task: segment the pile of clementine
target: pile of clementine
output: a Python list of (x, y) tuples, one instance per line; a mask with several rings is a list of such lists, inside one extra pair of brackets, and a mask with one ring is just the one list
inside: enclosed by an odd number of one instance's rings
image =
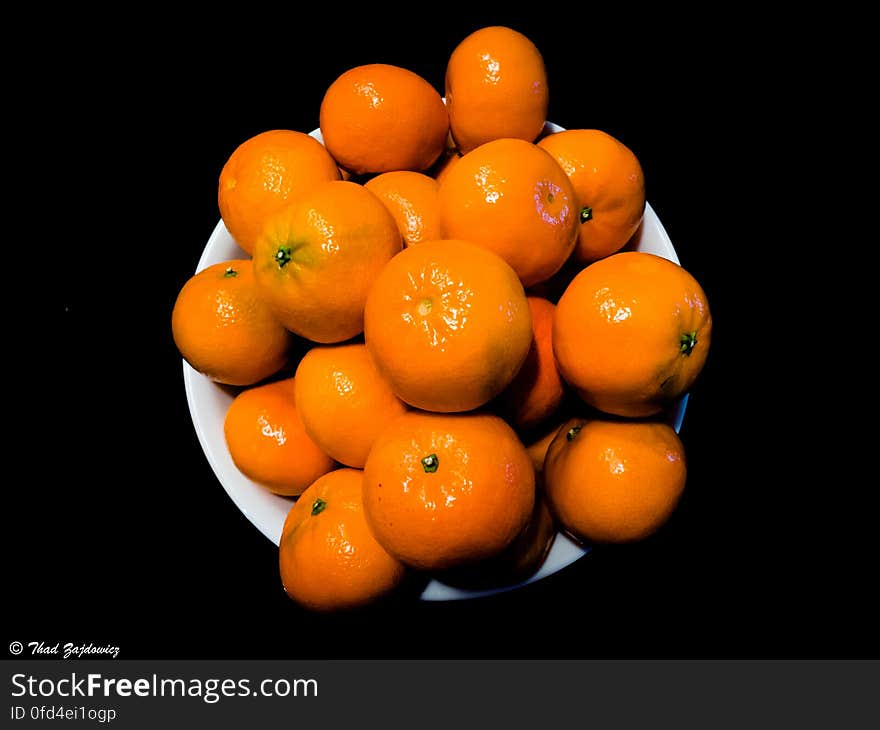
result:
[(321, 140), (292, 129), (265, 131), (235, 148), (219, 176), (218, 201), (223, 223), (242, 249), (242, 258), (211, 266), (185, 282), (173, 309), (172, 328), (177, 349), (196, 371), (238, 390), (224, 421), (227, 446), (237, 468), (259, 486), (292, 499), (278, 550), (282, 585), (294, 600), (314, 610), (349, 608), (389, 595), (411, 575), (435, 575), (450, 583), (473, 587), (515, 584), (539, 569), (558, 530), (584, 543), (633, 541), (654, 533), (671, 515), (684, 488), (686, 471), (683, 447), (669, 421), (670, 408), (693, 386), (710, 347), (711, 317), (703, 289), (687, 271), (666, 259), (631, 249), (645, 212), (645, 178), (635, 153), (606, 132), (587, 128), (551, 133), (545, 128), (549, 89), (542, 56), (527, 36), (506, 27), (486, 27), (463, 39), (447, 61), (445, 100), (425, 79), (404, 68), (379, 63), (350, 69), (329, 85), (319, 109)]

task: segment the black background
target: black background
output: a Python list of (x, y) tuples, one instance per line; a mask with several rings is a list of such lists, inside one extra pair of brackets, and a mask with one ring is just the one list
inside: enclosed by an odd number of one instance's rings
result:
[[(849, 471), (864, 451), (848, 451), (851, 426), (828, 406), (832, 393), (823, 346), (802, 347), (801, 336), (815, 326), (814, 310), (793, 287), (797, 278), (783, 146), (797, 63), (765, 54), (767, 39), (756, 25), (703, 18), (601, 17), (595, 10), (558, 6), (524, 14), (472, 10), (444, 17), (398, 15), (372, 7), (354, 15), (329, 7), (322, 21), (277, 17), (217, 18), (218, 28), (190, 27), (175, 18), (113, 18), (112, 32), (95, 30), (82, 15), (68, 30), (62, 17), (40, 45), (49, 60), (43, 71), (12, 75), (10, 82), (21, 98), (7, 155), (22, 169), (24, 231), (10, 250), (16, 275), (24, 277), (26, 332), (7, 352), (15, 371), (7, 389), (12, 471), (5, 481), (7, 640), (117, 643), (125, 658), (580, 657), (877, 656), (874, 550), (862, 536), (865, 486)], [(216, 179), (228, 155), (245, 139), (268, 128), (314, 129), (323, 92), (344, 69), (364, 63), (385, 62), (409, 67), (442, 91), (446, 59), (459, 40), (482, 25), (507, 24), (529, 35), (545, 56), (551, 91), (549, 118), (565, 127), (598, 127), (621, 139), (640, 157), (649, 197), (685, 265), (708, 294), (715, 321), (713, 350), (692, 396), (681, 434), (689, 457), (689, 482), (681, 507), (660, 534), (639, 545), (603, 549), (538, 584), (499, 596), (451, 604), (404, 601), (334, 618), (309, 615), (285, 597), (277, 573), (276, 548), (233, 506), (202, 455), (187, 409), (179, 357), (171, 340), (170, 317), (176, 293), (193, 271), (217, 218)]]

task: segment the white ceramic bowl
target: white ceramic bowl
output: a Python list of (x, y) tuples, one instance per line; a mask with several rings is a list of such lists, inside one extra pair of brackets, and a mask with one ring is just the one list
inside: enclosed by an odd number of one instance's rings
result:
[[(212, 381), (194, 370), (184, 361), (183, 365), (186, 396), (196, 432), (207, 459), (223, 487), (243, 514), (269, 539), (278, 545), (284, 520), (293, 503), (292, 499), (274, 495), (244, 476), (233, 463), (225, 443), (223, 423), (232, 395)], [(451, 600), (475, 597), (508, 590), (539, 580), (564, 568), (587, 553), (589, 549), (580, 546), (561, 533), (556, 536), (545, 561), (538, 571), (522, 583), (488, 590), (473, 591), (452, 587), (435, 580), (431, 581), (420, 595), (423, 600)], [(633, 243), (636, 250), (657, 254), (678, 263), (678, 258), (669, 237), (651, 206), (647, 203), (642, 225)], [(237, 245), (221, 220), (217, 224), (204, 249), (195, 271), (200, 271), (210, 265), (232, 259), (249, 258), (247, 254)], [(688, 399), (684, 395), (673, 415), (673, 426), (679, 431)], [(563, 131), (561, 127), (548, 122), (544, 133)], [(319, 129), (310, 134), (323, 143)]]

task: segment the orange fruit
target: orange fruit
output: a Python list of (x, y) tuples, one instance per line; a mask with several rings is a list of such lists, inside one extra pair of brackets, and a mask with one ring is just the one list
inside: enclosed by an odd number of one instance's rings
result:
[(381, 174), (365, 182), (365, 187), (378, 197), (388, 209), (394, 218), (406, 246), (440, 238), (438, 189), (440, 185), (433, 179), (424, 174), (410, 171), (395, 171)]
[(573, 250), (577, 234), (577, 202), (572, 185), (565, 173), (549, 153), (533, 144), (517, 139), (499, 139), (485, 144), (463, 156), (448, 172), (440, 186), (440, 221), (444, 237), (470, 240), (495, 252), (510, 264), (527, 288), (549, 278), (560, 269)]
[(337, 78), (326, 91), (320, 107), (320, 126), (326, 147), (340, 165), (350, 171), (359, 174), (404, 170), (420, 171), (429, 168), (444, 150), (448, 132), (448, 116), (440, 95), (426, 80), (409, 70), (386, 64), (371, 64), (352, 68)]
[(243, 250), (251, 254), (265, 218), (281, 208), (295, 197), (321, 182), (341, 179), (335, 162), (327, 151), (317, 140), (301, 132), (288, 130), (272, 130), (257, 135), (243, 142), (229, 157), (220, 174), (218, 192), (218, 200), (221, 216), (227, 229)]
[(190, 278), (179, 292), (172, 311), (172, 331), (175, 344), (184, 359), (197, 371), (218, 382), (233, 385), (251, 385), (277, 372), (286, 364), (291, 346), (291, 337), (258, 295), (251, 260), (232, 260), (210, 266)]
[(668, 424), (656, 422), (571, 419), (563, 424), (548, 451), (544, 467), (546, 495), (552, 510), (560, 524), (577, 539), (588, 542), (625, 542), (641, 539), (656, 531), (671, 515), (685, 486), (686, 468), (683, 446), (675, 431)]
[(316, 479), (334, 468), (337, 464), (307, 435), (295, 401), (295, 385), (293, 377), (244, 390), (236, 396), (228, 408), (224, 422), (225, 441), (234, 463), (244, 475), (275, 493), (288, 496), (298, 496)]
[(517, 430), (529, 431), (538, 426), (554, 413), (562, 401), (564, 394), (563, 381), (557, 370), (553, 353), (552, 334), (555, 305), (540, 297), (528, 296), (527, 300), (531, 313), (533, 336), (531, 347), (523, 365), (511, 383), (499, 397), (498, 405), (501, 413)]
[(255, 277), (261, 294), (286, 328), (313, 341), (324, 343), (344, 341), (360, 333), (363, 328), (363, 311), (368, 291), (381, 270), (403, 245), (394, 219), (379, 199), (362, 186), (352, 182), (336, 181), (322, 184), (302, 196), (267, 220), (253, 253)]
[(426, 242), (403, 250), (386, 265), (371, 290), (365, 308), (365, 342), (377, 367), (400, 399), (417, 408), (443, 412), (464, 411), (479, 407), (499, 394), (512, 380), (526, 358), (532, 340), (531, 321), (525, 293), (513, 270), (499, 257), (486, 249), (464, 241), (447, 240)]
[(301, 360), (296, 372), (296, 402), (307, 432), (325, 452), (341, 463), (358, 468), (363, 467), (372, 444), (389, 422), (406, 411), (406, 406), (395, 396), (387, 382), (379, 375), (363, 343), (314, 347)]
[(406, 568), (379, 545), (366, 522), (362, 497), (363, 471), (343, 468), (320, 477), (302, 494), (285, 519), (279, 547), (279, 566), (283, 587), (290, 597), (309, 609), (323, 611), (355, 608), (388, 594), (402, 582)]
[(504, 551), (494, 557), (474, 563), (468, 563), (440, 574), (439, 579), (444, 583), (471, 590), (482, 590), (512, 585), (525, 580), (535, 573), (545, 561), (556, 535), (556, 526), (548, 506), (539, 489), (536, 493), (535, 503), (532, 514), (524, 528)]
[(698, 282), (679, 265), (655, 255), (641, 252), (623, 252), (593, 263), (574, 278), (558, 302), (552, 336), (555, 356), (560, 373), (586, 403), (605, 412), (628, 417), (649, 416), (672, 404), (691, 387), (705, 363), (711, 340), (712, 321), (706, 297)]
[(549, 99), (545, 66), (540, 52), (526, 36), (507, 27), (493, 26), (480, 29), (468, 36), (454, 49), (447, 66), (445, 85), (451, 133), (460, 150), (465, 154), (487, 141), (503, 138), (516, 138), (531, 142), (538, 137), (545, 123)]
[(532, 513), (535, 495), (534, 470), (524, 448), (511, 428), (500, 418), (486, 414), (466, 414), (454, 415), (408, 412), (397, 419), (379, 436), (369, 454), (364, 472), (363, 492), (365, 513), (376, 538), (389, 552), (408, 565), (422, 569), (441, 569), (494, 556), (504, 550), (524, 528)]
[(646, 200), (644, 176), (640, 163), (631, 150), (613, 136), (596, 129), (568, 130), (545, 137), (537, 144), (555, 158), (571, 180), (578, 200), (578, 238), (574, 255), (581, 262), (595, 261), (621, 249), (637, 230), (643, 218)]

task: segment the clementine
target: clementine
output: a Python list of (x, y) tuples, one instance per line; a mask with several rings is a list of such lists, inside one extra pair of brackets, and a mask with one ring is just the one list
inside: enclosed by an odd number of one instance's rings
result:
[(499, 257), (484, 248), (464, 241), (445, 240), (427, 242), (403, 250), (386, 265), (371, 290), (365, 308), (365, 343), (380, 373), (386, 378), (395, 394), (409, 405), (426, 410), (446, 412), (470, 410), (483, 405), (507, 387), (524, 362), (532, 340), (531, 321), (525, 293), (513, 270)]
[(254, 272), (260, 293), (285, 327), (315, 342), (329, 343), (348, 339), (362, 332), (364, 306), (368, 292), (382, 268), (403, 245), (394, 219), (379, 199), (362, 186), (352, 182), (336, 181), (321, 184), (268, 219), (254, 250)]
[(295, 197), (321, 182), (341, 179), (335, 162), (325, 148), (315, 139), (301, 132), (288, 130), (272, 130), (254, 136), (242, 143), (227, 160), (220, 174), (218, 192), (218, 205), (226, 228), (244, 251), (251, 254), (266, 217), (280, 209)]
[(677, 505), (686, 482), (686, 467), (683, 447), (675, 431), (667, 424), (657, 422), (572, 419), (563, 424), (549, 448), (544, 467), (546, 493), (551, 509), (561, 525), (578, 540), (589, 542), (626, 542), (644, 538), (656, 531), (669, 517)]
[(449, 126), (447, 112), (440, 95), (425, 79), (409, 70), (386, 64), (370, 64), (349, 69), (334, 81), (327, 90), (320, 106), (320, 126), (327, 149), (341, 166), (357, 174), (386, 172), (396, 170), (424, 171), (435, 162), (445, 147)]
[(691, 387), (705, 363), (711, 340), (712, 320), (706, 296), (695, 278), (677, 264), (656, 255), (640, 252), (622, 252), (593, 263), (574, 278), (558, 302), (552, 334), (554, 352), (559, 371), (585, 402), (603, 411), (621, 416), (636, 417), (653, 415), (672, 404)]
[(320, 477), (302, 494), (285, 519), (279, 547), (279, 566), (283, 587), (290, 597), (307, 608), (319, 611), (350, 609), (366, 604), (392, 592), (404, 579), (406, 569), (377, 543), (365, 519), (362, 495), (363, 471), (343, 468)]
[(365, 468), (363, 489), (365, 513), (376, 538), (389, 552), (408, 565), (422, 569), (441, 569), (494, 556), (504, 550), (524, 528), (533, 511), (535, 492), (534, 470), (524, 448), (511, 428), (500, 418), (486, 414), (435, 414), (412, 411), (400, 416), (379, 436), (369, 454)]
[(295, 401), (295, 385), (293, 377), (243, 390), (236, 396), (228, 408), (224, 422), (224, 436), (230, 454), (237, 468), (247, 477), (277, 494), (288, 496), (300, 495), (314, 480), (336, 467), (334, 460), (319, 448), (306, 432)]
[(182, 356), (194, 369), (216, 381), (231, 385), (251, 385), (276, 373), (286, 364), (291, 346), (291, 337), (260, 297), (255, 282), (251, 260), (231, 260), (210, 266), (190, 278), (179, 292), (172, 311), (172, 331), (174, 342)]
[(324, 451), (343, 464), (359, 468), (363, 467), (372, 444), (389, 422), (406, 411), (406, 406), (395, 396), (387, 382), (379, 375), (363, 343), (313, 347), (301, 360), (296, 372), (296, 402), (307, 432)]
[(526, 36), (508, 27), (490, 26), (476, 31), (468, 36), (454, 49), (447, 66), (445, 85), (451, 132), (463, 154), (486, 142), (501, 138), (516, 138), (531, 142), (537, 138), (544, 126), (549, 100), (546, 69), (540, 52)]

